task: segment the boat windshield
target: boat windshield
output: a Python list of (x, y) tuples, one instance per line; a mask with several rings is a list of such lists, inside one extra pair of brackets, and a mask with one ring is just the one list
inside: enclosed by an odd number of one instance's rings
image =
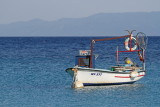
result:
[(77, 65), (85, 67), (89, 67), (89, 58), (79, 58), (79, 62), (78, 60), (79, 64)]

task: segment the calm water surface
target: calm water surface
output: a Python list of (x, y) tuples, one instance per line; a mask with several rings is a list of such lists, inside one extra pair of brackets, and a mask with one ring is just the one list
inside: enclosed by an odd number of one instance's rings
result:
[[(71, 86), (72, 78), (65, 71), (66, 68), (74, 66), (74, 56), (78, 54), (78, 50), (83, 49), (89, 49), (89, 44), (91, 37), (76, 37), (66, 37), (58, 38), (42, 37), (36, 38), (32, 37), (24, 38), (17, 37), (15, 38), (0, 38), (0, 107), (64, 107), (87, 106), (94, 107), (109, 107), (113, 106), (130, 107), (159, 107), (160, 105), (160, 44), (159, 46), (160, 37), (149, 37), (149, 42), (148, 49), (146, 53), (147, 61), (147, 75), (142, 79), (134, 84), (128, 85), (104, 86), (94, 86), (86, 87), (82, 89), (72, 89)], [(99, 56), (99, 59), (97, 59), (98, 63), (96, 63), (98, 68), (106, 68), (106, 63), (104, 58), (109, 58), (106, 56), (111, 56), (113, 55), (106, 52), (101, 51), (105, 48), (115, 48), (105, 43), (97, 45), (99, 54), (105, 57)], [(107, 46), (102, 47), (105, 44)], [(98, 61), (101, 59), (103, 61)]]

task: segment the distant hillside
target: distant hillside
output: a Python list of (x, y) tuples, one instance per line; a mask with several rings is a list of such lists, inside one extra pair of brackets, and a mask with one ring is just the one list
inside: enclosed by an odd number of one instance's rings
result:
[(144, 32), (148, 35), (152, 35), (157, 36), (155, 35), (160, 35), (160, 12), (140, 12), (136, 13), (106, 13), (96, 14), (88, 17), (82, 18), (66, 18), (55, 21), (45, 21), (37, 19), (25, 22), (19, 22), (8, 24), (1, 24), (0, 27), (0, 36), (108, 36), (119, 35), (123, 35), (125, 34), (124, 30), (135, 30)]

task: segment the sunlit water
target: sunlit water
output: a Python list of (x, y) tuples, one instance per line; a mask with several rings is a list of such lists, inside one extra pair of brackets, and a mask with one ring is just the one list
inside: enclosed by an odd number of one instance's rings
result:
[[(83, 49), (89, 49), (89, 43), (91, 38), (78, 37), (55, 38), (20, 38), (0, 38), (0, 107), (64, 107), (86, 106), (95, 107), (109, 107), (113, 106), (132, 107), (156, 107), (160, 106), (160, 89), (159, 91), (160, 83), (160, 44), (159, 46), (160, 37), (149, 37), (149, 42), (148, 49), (146, 53), (146, 59), (147, 75), (142, 79), (134, 84), (126, 85), (102, 86), (92, 86), (86, 87), (82, 89), (71, 89), (72, 78), (65, 71), (66, 68), (74, 66), (74, 55), (78, 54), (78, 50)], [(106, 68), (105, 59), (99, 56), (98, 62), (96, 67)], [(100, 44), (101, 45), (97, 45), (101, 56), (101, 54), (106, 58), (108, 58), (106, 53), (103, 52), (104, 46)], [(103, 61), (99, 61), (101, 59)]]

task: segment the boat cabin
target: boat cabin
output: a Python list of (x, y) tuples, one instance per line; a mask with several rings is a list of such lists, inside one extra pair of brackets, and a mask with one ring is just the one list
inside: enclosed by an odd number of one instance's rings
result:
[(89, 50), (80, 50), (79, 53), (79, 55), (75, 57), (75, 66), (82, 67), (91, 68), (95, 68), (95, 58), (93, 54), (91, 57), (91, 51)]

